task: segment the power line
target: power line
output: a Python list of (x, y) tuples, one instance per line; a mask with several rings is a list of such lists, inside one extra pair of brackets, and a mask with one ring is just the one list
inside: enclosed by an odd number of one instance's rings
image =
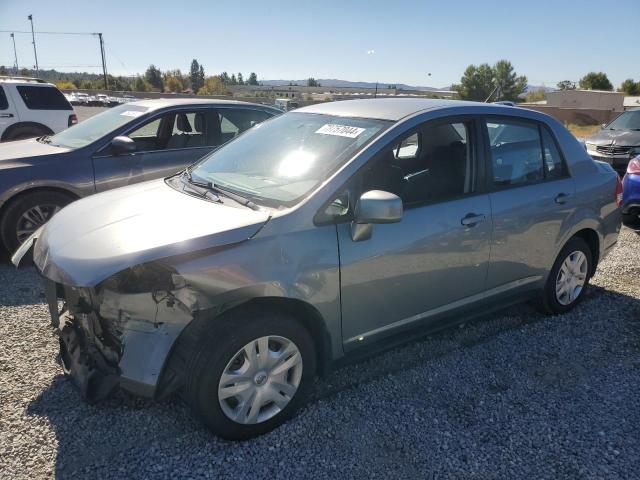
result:
[[(62, 35), (86, 35), (95, 36), (99, 33), (89, 32), (62, 32), (40, 31), (33, 32), (37, 34)], [(14, 33), (27, 34), (31, 34), (31, 31), (7, 30), (0, 30), (0, 33)]]

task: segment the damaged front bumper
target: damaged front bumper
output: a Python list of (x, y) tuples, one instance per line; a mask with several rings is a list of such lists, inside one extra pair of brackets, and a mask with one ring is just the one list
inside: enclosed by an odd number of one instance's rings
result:
[(134, 394), (151, 398), (159, 396), (160, 379), (167, 359), (176, 340), (184, 328), (193, 320), (194, 310), (199, 307), (197, 295), (184, 284), (175, 286), (174, 290), (155, 290), (151, 292), (124, 292), (116, 290), (117, 282), (113, 281), (92, 289), (62, 285), (43, 277), (45, 294), (54, 330), (58, 336), (60, 344), (60, 362), (65, 373), (73, 379), (83, 397), (92, 403), (105, 398), (116, 388), (120, 387)]

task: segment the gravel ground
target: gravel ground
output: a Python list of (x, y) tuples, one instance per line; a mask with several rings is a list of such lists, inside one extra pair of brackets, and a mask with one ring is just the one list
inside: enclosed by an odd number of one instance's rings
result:
[(600, 267), (587, 299), (570, 314), (560, 317), (543, 317), (525, 305), (436, 335), (333, 373), (328, 379), (316, 381), (312, 400), (293, 421), (256, 440), (242, 443), (223, 442), (199, 426), (179, 400), (152, 402), (120, 393), (108, 401), (93, 407), (83, 403), (55, 363), (56, 341), (48, 327), (48, 313), (33, 269), (14, 271), (6, 262), (0, 265), (0, 478), (149, 478), (456, 478), (640, 478), (640, 236), (624, 229), (617, 248)]

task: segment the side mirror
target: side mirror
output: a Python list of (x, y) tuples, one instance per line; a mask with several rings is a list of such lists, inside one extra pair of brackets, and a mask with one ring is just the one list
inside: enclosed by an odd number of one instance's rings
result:
[(353, 241), (360, 241), (369, 239), (372, 236), (373, 224), (379, 224), (396, 223), (401, 221), (403, 213), (403, 204), (401, 199), (396, 195), (388, 192), (377, 190), (372, 190), (362, 194), (356, 205), (354, 219), (351, 226), (351, 235)]
[(137, 148), (136, 143), (131, 138), (124, 136), (117, 136), (112, 139), (111, 144), (111, 148), (114, 154), (118, 155), (135, 152)]

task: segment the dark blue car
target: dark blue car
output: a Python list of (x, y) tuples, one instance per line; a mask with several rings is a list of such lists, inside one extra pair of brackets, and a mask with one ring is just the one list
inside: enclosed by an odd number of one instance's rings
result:
[(640, 154), (629, 162), (626, 173), (623, 179), (623, 223), (631, 228), (640, 229)]

